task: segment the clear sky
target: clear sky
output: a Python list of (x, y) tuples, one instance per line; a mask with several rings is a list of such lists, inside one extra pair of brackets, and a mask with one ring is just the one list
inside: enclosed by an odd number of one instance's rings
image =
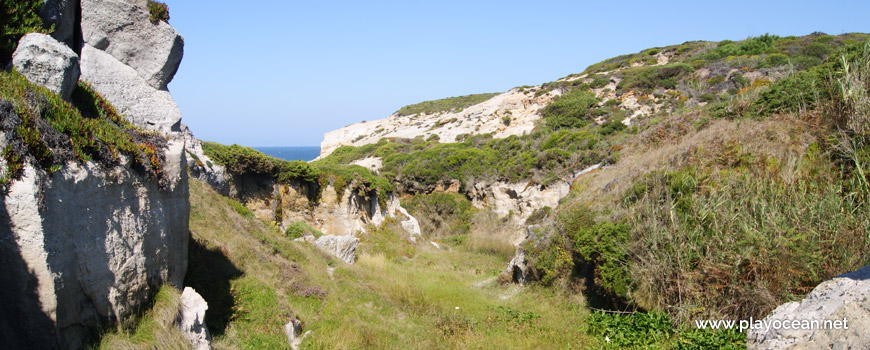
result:
[(169, 87), (183, 114), (183, 120), (199, 139), (250, 146), (296, 146), (319, 145), (324, 133), (355, 122), (384, 118), (405, 105), (427, 100), (476, 93), (505, 91), (515, 86), (539, 84), (584, 70), (588, 66), (604, 59), (653, 47), (677, 44), (692, 40), (738, 40), (767, 33), (783, 36), (805, 35), (818, 30), (833, 35), (849, 32), (870, 32), (870, 1), (569, 1), (348, 1), (214, 0), (210, 1), (164, 0), (169, 6), (171, 23), (185, 38), (185, 55), (179, 71)]

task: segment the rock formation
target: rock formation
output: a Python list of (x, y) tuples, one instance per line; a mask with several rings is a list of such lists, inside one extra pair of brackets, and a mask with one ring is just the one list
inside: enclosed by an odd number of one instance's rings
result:
[(314, 241), (315, 246), (333, 255), (343, 261), (350, 264), (354, 263), (356, 258), (356, 249), (359, 243), (359, 239), (351, 236), (345, 236), (325, 235), (318, 238)]
[[(322, 142), (320, 158), (327, 156), (340, 146), (347, 145), (358, 146), (377, 142), (382, 138), (412, 138), (420, 136), (427, 138), (431, 135), (437, 135), (441, 142), (455, 142), (458, 135), (491, 133), (495, 137), (499, 138), (531, 132), (540, 118), (539, 111), (551, 101), (558, 94), (550, 93), (534, 96), (533, 92), (516, 88), (507, 92), (497, 95), (486, 101), (457, 112), (446, 112), (408, 116), (392, 115), (384, 119), (357, 123), (326, 133)], [(510, 118), (509, 126), (504, 124), (504, 117)]]
[(72, 49), (48, 35), (36, 33), (31, 33), (21, 38), (19, 45), (13, 56), (13, 64), (16, 70), (26, 77), (32, 83), (44, 86), (68, 101), (78, 81), (80, 75), (79, 58)]
[[(789, 327), (774, 327), (748, 330), (747, 343), (749, 349), (870, 349), (870, 336), (867, 332), (870, 327), (870, 265), (859, 270), (841, 275), (820, 284), (803, 300), (780, 305), (763, 320), (762, 324), (777, 322), (781, 324), (789, 322)], [(840, 323), (839, 329), (807, 329), (791, 327), (792, 320), (803, 321), (817, 321), (822, 327), (827, 320), (832, 327)]]
[[(145, 305), (162, 284), (181, 288), (187, 266), (189, 203), (188, 199), (187, 152), (178, 108), (166, 88), (179, 66), (183, 49), (183, 38), (166, 23), (150, 23), (144, 1), (47, 0), (41, 14), (47, 25), (55, 24), (54, 38), (74, 47), (66, 47), (48, 36), (35, 34), (25, 36), (15, 54), (15, 66), (32, 82), (43, 85), (67, 98), (78, 78), (87, 81), (137, 127), (158, 132), (166, 145), (157, 147), (162, 160), (160, 180), (133, 169), (131, 160), (122, 155), (118, 165), (110, 166), (93, 161), (69, 161), (50, 173), (29, 160), (25, 162), (22, 177), (8, 184), (0, 197), (0, 259), (4, 266), (3, 286), (12, 286), (0, 294), (0, 335), (9, 346), (82, 349), (108, 326), (128, 319)], [(76, 33), (84, 33), (83, 46), (74, 45)], [(0, 149), (11, 140), (0, 132)], [(6, 103), (0, 107), (2, 113), (15, 113)], [(0, 160), (0, 172), (8, 165)], [(81, 19), (76, 13), (80, 6)]]
[(205, 315), (209, 305), (206, 302), (193, 288), (185, 287), (182, 293), (179, 314), (178, 326), (191, 343), (195, 350), (207, 350), (211, 349), (211, 337), (207, 328), (204, 323)]

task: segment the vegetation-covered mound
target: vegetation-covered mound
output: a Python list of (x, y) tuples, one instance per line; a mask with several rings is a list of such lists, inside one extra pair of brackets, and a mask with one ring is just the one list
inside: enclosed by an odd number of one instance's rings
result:
[(488, 100), (499, 93), (483, 93), (481, 94), (475, 94), (421, 102), (416, 104), (404, 106), (395, 113), (400, 116), (409, 116), (419, 114), (431, 114), (445, 112), (458, 112), (468, 107)]
[(119, 163), (122, 155), (130, 157), (134, 168), (152, 177), (162, 179), (163, 152), (166, 140), (161, 136), (138, 129), (118, 114), (115, 108), (85, 82), (80, 82), (73, 92), (71, 104), (46, 88), (29, 83), (22, 75), (14, 71), (0, 71), (0, 113), (2, 117), (0, 129), (6, 136), (6, 145), (2, 152), (3, 159), (6, 163), (6, 171), (0, 175), (0, 184), (6, 184), (21, 177), (25, 162), (31, 162), (50, 172), (57, 171), (68, 161), (94, 161), (105, 166), (112, 166)]

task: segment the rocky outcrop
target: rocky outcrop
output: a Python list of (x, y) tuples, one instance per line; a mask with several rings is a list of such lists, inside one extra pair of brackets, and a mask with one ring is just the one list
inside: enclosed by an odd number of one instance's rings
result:
[(79, 0), (45, 0), (40, 10), (39, 14), (45, 26), (54, 26), (54, 31), (51, 35), (57, 40), (66, 43), (69, 47), (74, 47), (74, 38), (76, 25), (77, 23), (75, 19)]
[(188, 166), (191, 176), (210, 185), (216, 191), (222, 195), (226, 196), (230, 196), (230, 186), (229, 177), (224, 166), (216, 164), (204, 153), (201, 141), (195, 138), (193, 134), (186, 125), (181, 124), (181, 134), (186, 146), (188, 154)]
[(526, 254), (526, 248), (536, 246), (540, 240), (540, 235), (543, 231), (543, 227), (539, 225), (534, 225), (526, 227), (526, 236), (522, 243), (518, 244), (516, 250), (515, 255), (509, 263), (504, 273), (505, 274), (510, 277), (510, 281), (523, 285), (529, 283), (533, 278), (531, 269), (528, 263), (528, 258)]
[(137, 126), (166, 134), (180, 131), (181, 112), (168, 91), (155, 89), (151, 86), (133, 69), (109, 54), (87, 44), (82, 48), (81, 61), (81, 78), (89, 83), (112, 104), (129, 120)]
[(195, 350), (207, 350), (211, 349), (211, 337), (207, 328), (204, 322), (205, 318), (205, 314), (208, 308), (208, 303), (195, 290), (190, 287), (185, 287), (181, 296), (181, 302), (179, 312), (178, 325), (181, 331), (190, 342)]
[[(359, 146), (377, 142), (382, 138), (413, 138), (421, 136), (427, 138), (436, 134), (442, 143), (455, 142), (458, 136), (464, 134), (478, 134), (491, 133), (494, 137), (499, 138), (531, 132), (540, 118), (539, 111), (556, 97), (559, 92), (553, 92), (536, 95), (532, 89), (515, 88), (507, 92), (497, 95), (486, 101), (457, 112), (447, 112), (409, 116), (392, 115), (384, 119), (357, 123), (326, 133), (322, 142), (320, 158), (327, 156), (340, 146), (347, 145)], [(507, 124), (504, 120), (511, 120)]]
[[(750, 349), (870, 349), (870, 335), (867, 331), (870, 327), (870, 265), (859, 270), (841, 275), (820, 284), (802, 301), (783, 304), (778, 307), (760, 323), (763, 325), (772, 324), (771, 328), (750, 329), (747, 336), (747, 344)], [(817, 327), (807, 329), (800, 324), (804, 321), (815, 322), (824, 327), (827, 321), (833, 327), (839, 324), (839, 329), (821, 329)], [(791, 326), (794, 320), (798, 321), (798, 327)], [(787, 323), (789, 327), (776, 327), (777, 322), (780, 326)]]
[(333, 255), (343, 261), (350, 264), (354, 263), (356, 256), (356, 250), (359, 243), (359, 239), (351, 236), (345, 236), (325, 235), (318, 238), (314, 241), (315, 246)]
[(80, 74), (79, 57), (72, 49), (48, 35), (36, 33), (31, 33), (21, 38), (18, 47), (14, 53), (12, 62), (16, 70), (26, 77), (32, 83), (44, 86), (68, 101), (78, 81)]
[(137, 1), (113, 0), (81, 0), (81, 11), (82, 15), (81, 28), (84, 41), (87, 45), (107, 53), (125, 65), (131, 67), (151, 88), (164, 90), (175, 74), (182, 59), (184, 41), (180, 34), (167, 23), (160, 21), (153, 23), (149, 20), (148, 10)]
[(106, 169), (92, 162), (82, 164), (71, 162), (52, 174), (26, 164), (22, 178), (11, 183), (3, 198), (4, 226), (10, 228), (3, 238), (3, 244), (14, 246), (20, 257), (8, 256), (2, 259), (19, 259), (31, 275), (32, 300), (1, 300), (2, 304), (20, 304), (39, 305), (39, 309), (27, 311), (45, 314), (51, 321), (59, 343), (66, 348), (81, 348), (87, 340), (95, 338), (105, 325), (128, 319), (164, 284), (180, 287), (186, 270), (187, 258), (189, 202), (183, 143), (171, 143), (167, 150), (164, 171), (169, 182), (165, 187), (133, 170), (126, 159), (122, 166)]

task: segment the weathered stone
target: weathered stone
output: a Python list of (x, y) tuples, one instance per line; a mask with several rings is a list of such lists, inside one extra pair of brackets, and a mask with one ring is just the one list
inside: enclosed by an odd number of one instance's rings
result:
[(44, 314), (53, 321), (62, 347), (77, 349), (88, 339), (93, 339), (106, 325), (130, 318), (162, 284), (181, 286), (187, 266), (189, 204), (186, 172), (181, 164), (185, 162), (182, 144), (171, 143), (166, 151), (165, 174), (171, 181), (164, 187), (132, 169), (129, 160), (124, 165), (108, 169), (92, 162), (66, 164), (62, 169), (50, 174), (26, 164), (22, 178), (11, 183), (2, 203), (13, 240), (5, 243), (16, 246), (26, 269), (32, 276), (33, 295)]
[(81, 0), (82, 13), (81, 24), (84, 42), (95, 48), (109, 53), (119, 61), (131, 67), (153, 88), (164, 89), (176, 73), (182, 59), (184, 41), (181, 35), (168, 24), (162, 21), (151, 23), (147, 8), (133, 1), (115, 0)]
[(284, 326), (284, 330), (286, 335), (288, 339), (288, 342), (292, 349), (298, 349), (305, 337), (309, 335), (310, 331), (306, 331), (303, 335), (302, 330), (302, 322), (295, 318), (293, 318)]
[(207, 302), (191, 287), (185, 287), (182, 293), (179, 314), (179, 328), (189, 340), (193, 348), (197, 350), (206, 350), (211, 349), (211, 337), (205, 323), (205, 317), (208, 306)]
[(195, 138), (192, 132), (183, 122), (181, 125), (181, 135), (184, 140), (186, 149), (188, 153), (188, 166), (191, 176), (210, 185), (215, 191), (225, 196), (229, 196), (230, 188), (229, 177), (224, 166), (214, 163), (203, 151), (201, 141)]
[(315, 240), (314, 244), (319, 248), (350, 264), (354, 263), (356, 256), (356, 249), (359, 243), (359, 239), (351, 236), (346, 236), (324, 235)]
[(539, 239), (539, 232), (544, 229), (538, 225), (534, 225), (526, 227), (526, 237), (524, 241), (517, 246), (514, 258), (509, 263), (505, 271), (511, 278), (512, 282), (524, 285), (532, 280), (531, 271), (528, 265), (528, 260), (525, 249), (527, 244), (536, 245)]
[(76, 10), (79, 0), (44, 0), (43, 6), (40, 10), (39, 14), (43, 21), (44, 25), (49, 26), (54, 25), (54, 32), (50, 35), (57, 40), (63, 42), (72, 47), (74, 36)]
[(70, 48), (48, 35), (36, 33), (31, 33), (21, 38), (17, 49), (14, 53), (12, 62), (16, 70), (23, 74), (30, 82), (44, 86), (58, 94), (63, 98), (68, 100), (80, 77), (79, 57)]
[(180, 132), (181, 112), (168, 91), (153, 88), (132, 69), (112, 56), (89, 45), (83, 45), (81, 59), (81, 78), (89, 83), (124, 115), (129, 120), (139, 127), (164, 133)]
[(835, 329), (799, 329), (769, 328), (749, 330), (747, 337), (748, 349), (870, 349), (870, 312), (870, 265), (859, 270), (841, 275), (820, 284), (801, 302), (792, 302), (781, 305), (761, 322), (788, 321), (796, 320), (818, 321), (821, 325), (826, 320), (841, 322), (845, 321), (847, 328)]

